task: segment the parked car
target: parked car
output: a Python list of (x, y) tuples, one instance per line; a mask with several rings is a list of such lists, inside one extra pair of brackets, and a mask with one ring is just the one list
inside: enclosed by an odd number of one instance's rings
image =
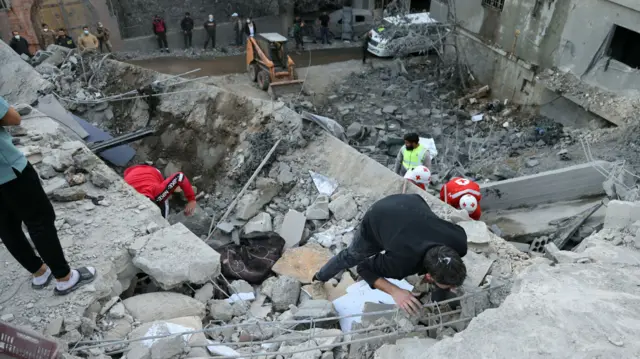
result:
[[(434, 41), (438, 40), (439, 36), (438, 28), (432, 25), (437, 25), (439, 22), (432, 18), (428, 12), (417, 13), (388, 17), (383, 19), (381, 25), (370, 30), (371, 36), (367, 47), (369, 52), (379, 57), (390, 57), (395, 56), (400, 52), (406, 54), (428, 52), (432, 47)], [(417, 34), (425, 34), (426, 36), (414, 36)], [(449, 31), (443, 28), (439, 31)]]
[[(352, 9), (352, 24), (354, 37), (359, 37), (367, 32), (374, 23), (374, 18), (372, 10), (356, 9)], [(320, 14), (309, 14), (301, 16), (305, 22), (305, 26), (303, 29), (303, 38), (305, 42), (312, 42), (320, 40), (320, 27), (318, 19)], [(343, 19), (342, 8), (328, 14), (330, 18), (329, 29), (331, 38), (341, 38), (342, 34), (342, 21)], [(290, 27), (288, 36), (293, 37), (293, 27)]]

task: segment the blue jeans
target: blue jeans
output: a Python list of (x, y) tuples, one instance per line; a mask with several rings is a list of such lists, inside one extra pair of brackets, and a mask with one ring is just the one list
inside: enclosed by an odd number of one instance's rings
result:
[(321, 35), (322, 43), (324, 44), (326, 43), (331, 44), (331, 42), (329, 38), (329, 31), (328, 27), (321, 27)]
[(357, 226), (352, 243), (345, 249), (329, 260), (319, 271), (316, 275), (318, 280), (324, 282), (328, 281), (337, 275), (342, 271), (353, 267), (359, 264), (369, 257), (380, 253), (383, 249), (378, 246), (377, 244), (367, 241), (364, 231), (362, 223)]

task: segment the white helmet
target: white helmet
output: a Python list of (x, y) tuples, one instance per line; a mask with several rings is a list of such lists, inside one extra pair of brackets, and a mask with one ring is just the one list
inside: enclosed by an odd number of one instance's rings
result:
[(473, 213), (478, 207), (478, 202), (476, 198), (472, 195), (468, 194), (461, 196), (459, 203), (460, 209), (464, 209), (465, 210), (469, 213)]
[(415, 183), (427, 185), (430, 183), (431, 174), (429, 169), (424, 166), (419, 166), (414, 168), (407, 171), (404, 178), (414, 181)]

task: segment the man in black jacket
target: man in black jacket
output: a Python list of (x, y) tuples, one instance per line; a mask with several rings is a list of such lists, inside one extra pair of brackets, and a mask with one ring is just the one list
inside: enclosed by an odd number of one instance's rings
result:
[(181, 28), (183, 32), (185, 48), (189, 48), (192, 47), (192, 33), (194, 26), (194, 22), (192, 18), (190, 17), (190, 13), (186, 12), (184, 17), (181, 22)]
[(216, 23), (212, 14), (210, 14), (208, 19), (209, 20), (205, 21), (204, 25), (206, 40), (204, 46), (205, 51), (209, 42), (210, 40), (212, 44), (212, 49), (215, 49), (216, 41)]
[(31, 59), (32, 55), (29, 50), (29, 45), (26, 39), (25, 39), (19, 35), (18, 31), (13, 31), (12, 34), (13, 36), (9, 44), (12, 49), (19, 55), (25, 54), (29, 56)]
[(463, 228), (455, 224), (440, 218), (433, 213), (425, 201), (418, 194), (397, 194), (383, 198), (372, 205), (364, 216), (349, 247), (334, 257), (315, 274), (314, 280), (326, 282), (344, 270), (357, 265), (358, 274), (372, 287), (380, 290), (392, 296), (397, 305), (410, 314), (418, 314), (422, 305), (411, 292), (400, 288), (384, 278), (402, 279), (413, 274), (424, 274), (424, 280), (437, 286), (431, 297), (433, 301), (443, 301), (450, 290), (461, 285), (466, 277), (466, 268), (462, 258), (467, 252), (467, 237)]
[(71, 37), (67, 35), (66, 30), (62, 28), (61, 27), (58, 31), (56, 41), (56, 45), (66, 47), (70, 49), (75, 49), (76, 45)]

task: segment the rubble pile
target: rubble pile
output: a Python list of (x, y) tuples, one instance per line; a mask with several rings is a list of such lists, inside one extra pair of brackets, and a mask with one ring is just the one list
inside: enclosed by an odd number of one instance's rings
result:
[(454, 80), (455, 67), (444, 67), (430, 63), (406, 65), (396, 60), (392, 66), (372, 68), (352, 75), (334, 87), (325, 104), (313, 104), (313, 97), (301, 98), (297, 105), (299, 109), (310, 111), (315, 109), (318, 114), (334, 119), (342, 125), (352, 146), (392, 169), (395, 157), (403, 143), (402, 136), (409, 132), (417, 132), (421, 137), (434, 138), (438, 154), (434, 160), (433, 172), (438, 173), (440, 182), (452, 176), (468, 176), (483, 180), (501, 180), (575, 164), (585, 158), (577, 140), (589, 132), (582, 129), (564, 127), (550, 119), (530, 113), (506, 100), (491, 100), (489, 86), (477, 87), (465, 92)]

